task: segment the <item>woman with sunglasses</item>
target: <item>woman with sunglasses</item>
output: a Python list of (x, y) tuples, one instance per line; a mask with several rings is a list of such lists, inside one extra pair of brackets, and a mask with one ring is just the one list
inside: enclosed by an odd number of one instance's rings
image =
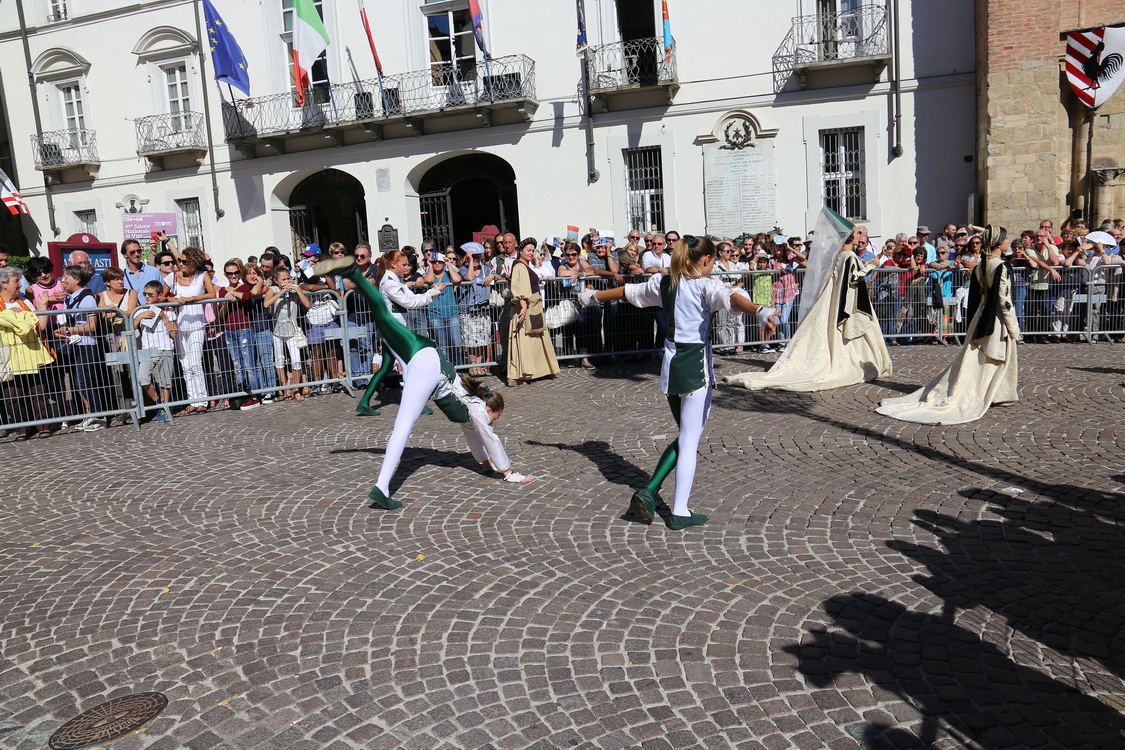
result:
[(206, 334), (206, 313), (202, 301), (216, 298), (216, 288), (204, 270), (206, 257), (201, 249), (194, 247), (184, 248), (176, 271), (168, 273), (163, 279), (165, 296), (180, 305), (177, 311), (179, 334), (175, 340), (177, 357), (183, 371), (186, 390), (191, 403), (181, 414), (186, 415), (206, 413), (208, 405), (208, 394), (203, 364), (203, 353)]
[(673, 508), (665, 523), (669, 529), (678, 530), (707, 523), (708, 516), (690, 511), (689, 504), (697, 462), (698, 444), (708, 419), (715, 380), (709, 328), (713, 313), (734, 309), (756, 316), (768, 338), (775, 333), (776, 310), (753, 303), (743, 289), (728, 288), (722, 280), (712, 277), (716, 250), (710, 238), (685, 235), (673, 247), (669, 274), (655, 274), (646, 282), (597, 291), (588, 288), (578, 296), (584, 308), (605, 301), (623, 300), (638, 308), (661, 307), (666, 313), (668, 339), (661, 343), (664, 352), (661, 373), (661, 390), (666, 396), (679, 432), (677, 439), (665, 450), (648, 485), (634, 493), (633, 502), (638, 513), (650, 523), (655, 519), (660, 486), (672, 470), (676, 470), (676, 484)]

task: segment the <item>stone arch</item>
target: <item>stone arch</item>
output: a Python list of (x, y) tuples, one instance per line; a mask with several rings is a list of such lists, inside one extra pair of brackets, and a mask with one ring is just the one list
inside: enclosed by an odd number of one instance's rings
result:
[(40, 54), (32, 64), (31, 71), (36, 83), (51, 81), (58, 81), (84, 77), (91, 66), (90, 62), (73, 50), (62, 47), (55, 47), (47, 50)]
[(327, 168), (314, 171), (295, 183), (284, 200), (288, 209), (294, 250), (299, 250), (314, 241), (326, 250), (329, 242), (340, 242), (352, 250), (358, 242), (368, 240), (365, 190), (360, 180), (345, 171), (333, 168)]
[(484, 151), (468, 151), (438, 161), (430, 160), (428, 168), (417, 176), (417, 189), (424, 237), (444, 244), (459, 244), (468, 240), (485, 225), (496, 225), (503, 231), (519, 235), (519, 223), (515, 173), (511, 164), (499, 156)]
[(148, 31), (142, 35), (131, 52), (139, 57), (139, 62), (143, 63), (155, 60), (186, 57), (194, 53), (197, 48), (196, 40), (192, 35), (180, 29), (170, 26), (158, 26)]

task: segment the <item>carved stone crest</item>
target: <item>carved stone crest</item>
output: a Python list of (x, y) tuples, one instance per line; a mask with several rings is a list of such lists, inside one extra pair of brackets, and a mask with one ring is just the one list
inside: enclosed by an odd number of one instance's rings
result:
[(398, 230), (391, 225), (385, 224), (377, 232), (379, 251), (384, 252), (399, 249)]
[(719, 148), (726, 150), (741, 150), (747, 147), (753, 147), (754, 128), (748, 120), (740, 118), (730, 119), (723, 130), (724, 142)]

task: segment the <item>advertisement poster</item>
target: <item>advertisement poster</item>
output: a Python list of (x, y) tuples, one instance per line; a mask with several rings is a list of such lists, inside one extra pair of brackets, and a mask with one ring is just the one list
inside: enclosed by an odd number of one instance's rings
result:
[(177, 214), (173, 213), (126, 213), (122, 215), (123, 235), (124, 239), (137, 239), (141, 245), (143, 258), (146, 263), (152, 260), (154, 249), (153, 237), (154, 233), (163, 232), (171, 239), (177, 239), (178, 228), (177, 223)]

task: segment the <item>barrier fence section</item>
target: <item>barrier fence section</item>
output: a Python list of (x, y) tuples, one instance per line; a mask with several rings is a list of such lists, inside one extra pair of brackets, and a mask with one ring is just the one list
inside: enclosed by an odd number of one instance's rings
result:
[[(130, 309), (98, 308), (36, 312), (37, 330), (20, 333), (0, 326), (0, 428), (25, 433), (63, 422), (96, 431), (115, 418), (131, 420), (136, 427), (146, 416), (169, 422), (177, 408), (243, 407), (247, 398), (292, 399), (365, 387), (380, 359), (377, 330), (365, 299), (353, 292), (321, 291), (303, 293), (308, 307), (292, 291), (265, 306), (263, 297), (248, 300), (214, 299), (182, 304), (162, 301)], [(1014, 268), (1011, 300), (1025, 340), (1048, 342), (1064, 340), (1111, 341), (1125, 335), (1125, 265), (1112, 263), (1047, 269)], [(584, 309), (576, 300), (582, 288), (612, 288), (612, 277), (541, 278), (546, 332), (560, 361), (588, 358), (595, 363), (614, 357), (633, 359), (660, 351), (666, 323), (662, 309), (611, 302)], [(868, 294), (885, 338), (891, 342), (961, 344), (967, 327), (970, 270), (880, 268), (866, 276)], [(486, 286), (465, 282), (451, 286), (429, 305), (405, 313), (409, 328), (434, 340), (460, 371), (502, 365), (513, 309), (505, 280)], [(716, 272), (727, 287), (743, 289), (756, 302), (777, 307), (782, 319), (774, 336), (766, 340), (754, 317), (733, 311), (714, 314), (710, 335), (718, 353), (786, 344), (797, 327), (804, 273), (803, 269)], [(649, 277), (625, 277), (626, 283), (642, 282)]]

